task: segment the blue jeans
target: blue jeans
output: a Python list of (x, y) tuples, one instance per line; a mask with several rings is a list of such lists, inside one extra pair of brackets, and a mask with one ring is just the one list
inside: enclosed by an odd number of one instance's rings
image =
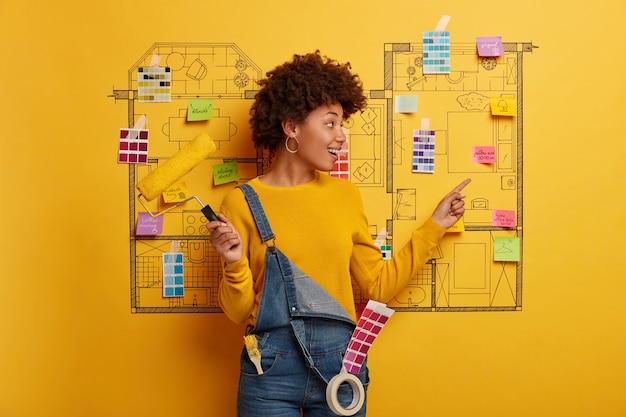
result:
[[(304, 273), (273, 245), (274, 236), (257, 194), (248, 184), (242, 184), (241, 188), (245, 195), (255, 219), (262, 241), (267, 243), (266, 258), (263, 287), (256, 321), (252, 334), (256, 335), (261, 356), (261, 365), (264, 373), (259, 376), (244, 347), (242, 354), (237, 408), (239, 417), (330, 417), (335, 415), (330, 409), (326, 401), (326, 388), (329, 380), (341, 371), (343, 357), (355, 326), (351, 317), (339, 303), (311, 278)], [(347, 383), (339, 387), (337, 399), (345, 408), (352, 402), (352, 389)], [(365, 363), (358, 377), (366, 388), (369, 381), (367, 368)], [(365, 405), (354, 416), (365, 417)]]
[[(241, 356), (241, 371), (239, 385), (237, 411), (239, 417), (327, 417), (336, 416), (328, 407), (326, 400), (326, 382), (341, 371), (342, 359), (353, 330), (351, 326), (334, 320), (318, 319), (304, 319), (306, 337), (304, 342), (315, 364), (315, 368), (310, 366), (304, 356), (301, 348), (290, 327), (279, 328), (257, 336), (264, 373), (259, 376), (244, 347)], [(352, 388), (345, 383), (339, 388), (338, 399), (343, 406), (348, 406), (352, 399)], [(367, 367), (365, 363), (362, 370), (358, 376), (366, 389), (369, 379)], [(364, 417), (366, 412), (365, 404), (355, 416)]]

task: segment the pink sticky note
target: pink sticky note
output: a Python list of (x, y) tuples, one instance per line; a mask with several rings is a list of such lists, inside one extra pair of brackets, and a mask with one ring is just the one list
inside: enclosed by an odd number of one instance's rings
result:
[(472, 159), (474, 163), (491, 164), (496, 162), (495, 147), (493, 146), (476, 146), (472, 148)]
[(492, 225), (499, 227), (512, 228), (516, 227), (516, 216), (514, 210), (492, 210)]
[(476, 39), (478, 55), (482, 57), (488, 57), (501, 56), (504, 54), (502, 40), (501, 36), (491, 36), (487, 37), (477, 37)]
[(163, 223), (163, 217), (161, 216), (154, 218), (150, 216), (147, 212), (139, 212), (137, 221), (136, 230), (136, 236), (143, 236), (158, 235), (162, 233)]

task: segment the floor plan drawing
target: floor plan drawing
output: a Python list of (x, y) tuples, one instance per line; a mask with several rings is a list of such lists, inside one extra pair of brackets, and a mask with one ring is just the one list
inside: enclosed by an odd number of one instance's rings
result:
[[(365, 80), (369, 106), (346, 122), (345, 127), (349, 129), (347, 179), (360, 187), (374, 240), (384, 231), (384, 250), (399, 249), (442, 196), (467, 177), (471, 177), (462, 231), (447, 233), (430, 261), (388, 305), (396, 310), (412, 312), (475, 311), (517, 311), (522, 309), (523, 258), (523, 56), (536, 48), (530, 43), (505, 43), (502, 57), (478, 57), (475, 43), (450, 44), (450, 72), (446, 74), (423, 74), (422, 42), (384, 44), (381, 56), (384, 66), (384, 80)], [(192, 194), (217, 209), (224, 195), (236, 184), (213, 185), (212, 169), (217, 164), (237, 162), (241, 183), (262, 173), (268, 163), (264, 154), (255, 150), (249, 137), (248, 111), (265, 70), (234, 43), (155, 43), (128, 69), (128, 86), (113, 90), (112, 98), (127, 105), (128, 125), (120, 128), (132, 128), (142, 114), (146, 116), (150, 144), (146, 163), (128, 163), (130, 247), (130, 296), (132, 313), (220, 313), (216, 292), (221, 278), (221, 261), (207, 240), (206, 220), (193, 201), (163, 215), (163, 232), (153, 235), (136, 235), (137, 215), (144, 208), (137, 203), (136, 183), (200, 133), (210, 134), (218, 149), (182, 179)], [(163, 254), (169, 251), (174, 242), (184, 257), (184, 296), (163, 297)], [(154, 102), (138, 99), (140, 68), (162, 68), (168, 78), (168, 98)], [(428, 118), (434, 152), (429, 165), (432, 172), (414, 172), (415, 133)], [(209, 121), (187, 121), (188, 100), (213, 99), (213, 115)], [(490, 104), (500, 97), (515, 100), (516, 116), (492, 115)], [(417, 111), (410, 113), (396, 112), (396, 100), (402, 96), (416, 96)], [(494, 210), (514, 212), (514, 227), (494, 225)], [(495, 160), (482, 164), (472, 157), (477, 147), (494, 150)], [(159, 197), (149, 203), (151, 211), (158, 212), (169, 206)], [(356, 303), (367, 303), (355, 288)], [(507, 257), (502, 251), (517, 251), (517, 256)]]

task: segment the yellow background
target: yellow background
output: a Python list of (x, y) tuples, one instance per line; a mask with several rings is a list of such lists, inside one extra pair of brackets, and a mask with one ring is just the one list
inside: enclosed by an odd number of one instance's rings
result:
[(524, 56), (524, 248), (523, 310), (519, 312), (396, 314), (371, 351), (370, 417), (410, 415), (446, 416), (626, 416), (626, 264), (624, 234), (626, 143), (622, 127), (625, 107), (626, 2), (603, 0), (583, 7), (569, 2), (532, 1), (502, 4), (482, 0), (438, 2), (310, 1), (233, 2), (143, 1), (62, 2), (1, 0), (0, 133), (2, 140), (0, 167), (3, 196), (1, 205), (0, 416), (233, 416), (242, 330), (220, 314), (130, 314), (127, 169), (116, 164), (116, 134), (127, 123), (125, 107), (108, 97), (114, 87), (125, 88), (128, 67), (154, 42), (236, 42), (266, 70), (294, 54), (320, 49), (323, 53), (351, 63), (367, 84), (379, 85), (383, 75), (382, 48), (384, 43), (415, 41), (423, 30), (432, 30), (443, 13), (453, 17), (447, 27), (456, 42), (472, 42), (476, 36), (501, 35), (506, 42), (532, 42), (540, 48)]

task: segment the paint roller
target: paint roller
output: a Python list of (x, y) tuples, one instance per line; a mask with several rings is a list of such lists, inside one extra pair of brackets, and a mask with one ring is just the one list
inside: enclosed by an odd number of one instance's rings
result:
[(157, 217), (191, 200), (195, 200), (200, 204), (203, 215), (210, 221), (220, 220), (209, 205), (204, 205), (200, 199), (194, 195), (158, 213), (154, 213), (147, 207), (147, 203), (155, 198), (189, 172), (212, 153), (216, 151), (216, 146), (213, 140), (207, 134), (201, 133), (162, 164), (137, 183), (136, 187), (139, 191), (138, 200), (151, 217)]

